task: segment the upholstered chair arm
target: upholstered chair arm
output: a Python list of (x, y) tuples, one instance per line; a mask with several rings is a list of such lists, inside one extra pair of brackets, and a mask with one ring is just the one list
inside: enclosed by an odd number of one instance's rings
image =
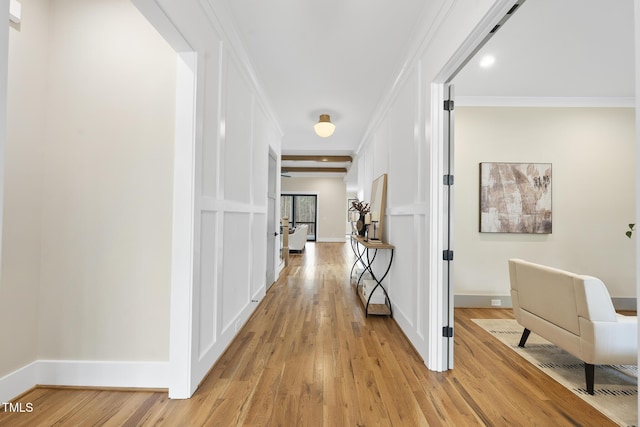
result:
[(579, 275), (574, 278), (576, 305), (578, 316), (595, 321), (615, 322), (618, 319), (608, 291), (606, 287), (602, 281), (595, 277), (583, 275)]
[(613, 322), (599, 321), (594, 322), (580, 317), (582, 360), (587, 363), (596, 364), (636, 364), (638, 356), (637, 351), (637, 339), (638, 335), (637, 320), (637, 316), (617, 316), (618, 320)]

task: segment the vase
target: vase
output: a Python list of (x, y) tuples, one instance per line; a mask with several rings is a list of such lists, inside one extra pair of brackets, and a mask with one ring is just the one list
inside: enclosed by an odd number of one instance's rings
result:
[(366, 217), (362, 214), (361, 214), (356, 224), (356, 226), (359, 235), (364, 237), (366, 233), (365, 218)]

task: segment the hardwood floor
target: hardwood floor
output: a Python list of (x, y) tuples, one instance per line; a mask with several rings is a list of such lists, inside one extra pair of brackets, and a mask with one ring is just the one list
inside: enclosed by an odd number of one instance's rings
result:
[(615, 424), (502, 345), (472, 322), (471, 318), (512, 318), (510, 309), (457, 309), (455, 313), (455, 370), (443, 373), (429, 372), (393, 320), (385, 317), (365, 317), (362, 307), (347, 278), (352, 260), (349, 245), (337, 243), (309, 243), (303, 255), (292, 255), (288, 273), (273, 286), (243, 329), (189, 400), (170, 400), (162, 392), (56, 389), (36, 388), (16, 401), (34, 406), (32, 413), (6, 413), (0, 408), (0, 426), (160, 425), (165, 426), (450, 426), (607, 426)]

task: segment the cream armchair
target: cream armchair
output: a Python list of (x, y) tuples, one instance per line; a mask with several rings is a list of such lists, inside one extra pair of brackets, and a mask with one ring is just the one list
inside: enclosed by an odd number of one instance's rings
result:
[(289, 251), (300, 251), (304, 250), (307, 239), (308, 229), (308, 224), (304, 224), (296, 227), (294, 233), (289, 234)]
[(636, 365), (638, 356), (637, 335), (637, 316), (624, 316), (616, 313), (607, 289), (602, 281), (595, 277), (580, 275), (518, 259), (510, 259), (509, 266), (513, 310), (518, 323), (525, 328), (518, 346), (524, 347), (530, 332), (536, 333), (584, 362), (587, 393), (594, 395), (594, 369), (596, 364), (619, 364)]

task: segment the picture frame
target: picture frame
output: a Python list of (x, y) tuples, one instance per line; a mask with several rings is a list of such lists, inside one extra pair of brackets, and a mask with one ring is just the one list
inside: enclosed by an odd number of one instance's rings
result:
[(552, 163), (516, 163), (482, 162), (480, 166), (480, 213), (479, 228), (481, 233), (507, 233), (552, 234)]
[(373, 182), (372, 185), (370, 209), (374, 224), (372, 222), (370, 231), (369, 238), (373, 240), (382, 240), (383, 232), (385, 224), (385, 215), (387, 191), (387, 174), (385, 173), (376, 178)]

